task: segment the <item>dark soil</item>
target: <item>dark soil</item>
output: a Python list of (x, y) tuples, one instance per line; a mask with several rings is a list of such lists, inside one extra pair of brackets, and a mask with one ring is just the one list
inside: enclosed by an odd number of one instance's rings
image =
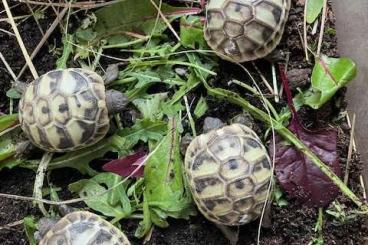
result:
[[(261, 232), (261, 244), (308, 244), (316, 235), (314, 229), (317, 218), (318, 210), (313, 208), (307, 208), (293, 200), (288, 200), (288, 206), (283, 208), (273, 204), (267, 216), (269, 220)], [(166, 229), (155, 228), (149, 244), (169, 245), (212, 244), (224, 245), (228, 243), (217, 227), (199, 215), (188, 220), (169, 220), (170, 226)], [(345, 110), (344, 90), (342, 90), (326, 105), (322, 109), (315, 111), (305, 108), (300, 111), (301, 118), (305, 125), (310, 128), (326, 125), (335, 125), (339, 130), (339, 150), (343, 169), (346, 161), (349, 142), (349, 129), (345, 119), (338, 117), (340, 112)], [(1, 228), (3, 226), (21, 220), (27, 216), (41, 217), (40, 211), (30, 202), (1, 198), (0, 197), (0, 244), (19, 245), (28, 243), (22, 224), (9, 228)], [(305, 62), (303, 48), (300, 37), (302, 30), (303, 1), (293, 0), (293, 6), (283, 39), (279, 47), (285, 52), (290, 52), (288, 70), (311, 68), (311, 64)], [(323, 232), (325, 244), (364, 244), (367, 240), (368, 229), (363, 218), (356, 218), (341, 224), (335, 224), (331, 216), (324, 215)], [(12, 170), (4, 169), (0, 171), (0, 192), (25, 196), (32, 196), (35, 173), (26, 169), (17, 168)], [(0, 30), (0, 50), (16, 74), (20, 71), (25, 62), (18, 46), (16, 39)], [(54, 170), (48, 181), (63, 190), (58, 193), (61, 199), (65, 200), (73, 197), (67, 190), (67, 185), (83, 177), (78, 172), (68, 169)], [(34, 61), (37, 70), (41, 75), (54, 67), (55, 58), (47, 49), (55, 43), (60, 47), (60, 32), (56, 30)], [(35, 22), (32, 17), (18, 25), (29, 54), (39, 42), (41, 35)], [(219, 105), (214, 98), (208, 98), (210, 108), (208, 115), (218, 117), (226, 121), (240, 112), (240, 109), (226, 102)], [(9, 109), (9, 104), (4, 93), (10, 88), (11, 78), (0, 61), (0, 113), (7, 113)], [(221, 68), (220, 76), (212, 82), (219, 86), (225, 86), (229, 78), (244, 77), (238, 68), (224, 61)], [(359, 183), (360, 168), (362, 164), (358, 155), (354, 153), (351, 165), (349, 185), (355, 193), (363, 194)], [(240, 227), (240, 244), (256, 244), (258, 221)], [(335, 35), (330, 31), (324, 38), (322, 52), (330, 56), (337, 56)], [(124, 221), (123, 226), (125, 231), (135, 245), (142, 242), (134, 238), (134, 232), (136, 228), (136, 221)], [(51, 12), (46, 12), (46, 18), (40, 21), (43, 30), (47, 30), (54, 17)], [(21, 4), (12, 10), (15, 16), (28, 14), (28, 10), (25, 4)], [(229, 86), (233, 90), (240, 92), (256, 105), (261, 106), (260, 102), (235, 86)], [(325, 29), (334, 28), (334, 16), (330, 9)], [(355, 207), (352, 203), (343, 196), (338, 196), (338, 201), (347, 207)], [(10, 25), (1, 20), (0, 29), (11, 31)], [(260, 69), (269, 68), (264, 61), (256, 61)], [(308, 38), (310, 43), (316, 42), (319, 38), (315, 35)], [(21, 79), (31, 80), (31, 75), (27, 71)], [(2, 5), (0, 5), (0, 18), (5, 18)], [(263, 125), (257, 123), (256, 130), (261, 132)], [(264, 74), (269, 77), (267, 70)], [(198, 123), (198, 130), (202, 125)], [(304, 81), (305, 85), (310, 81)], [(285, 105), (284, 101), (281, 106)]]

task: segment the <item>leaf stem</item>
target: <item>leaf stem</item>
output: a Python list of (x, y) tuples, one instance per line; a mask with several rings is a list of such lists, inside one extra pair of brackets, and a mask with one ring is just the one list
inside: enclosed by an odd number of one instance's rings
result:
[(341, 191), (344, 194), (349, 198), (359, 207), (364, 211), (368, 211), (368, 206), (363, 203), (340, 179), (335, 173), (331, 171), (329, 167), (324, 163), (302, 142), (289, 130), (278, 121), (273, 118), (270, 118), (268, 114), (259, 109), (252, 105), (246, 100), (241, 97), (236, 93), (223, 89), (210, 87), (205, 81), (204, 85), (210, 94), (221, 99), (225, 98), (231, 102), (240, 106), (249, 111), (253, 116), (262, 121), (270, 126), (272, 124), (274, 125), (274, 129), (286, 140), (292, 143), (297, 149), (303, 153), (325, 174), (326, 174)]

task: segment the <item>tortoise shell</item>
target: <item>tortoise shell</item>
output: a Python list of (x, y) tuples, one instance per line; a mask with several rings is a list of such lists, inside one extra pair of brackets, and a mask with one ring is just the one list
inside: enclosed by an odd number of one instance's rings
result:
[(249, 128), (240, 124), (233, 124), (196, 137), (191, 143), (188, 148), (185, 157), (185, 171), (194, 200), (202, 214), (211, 221), (219, 224), (232, 226), (244, 224), (252, 221), (257, 218), (261, 214), (263, 206), (267, 200), (268, 192), (271, 176), (270, 159), (265, 148), (256, 134)]
[(109, 120), (106, 102), (105, 88), (103, 80), (97, 73), (83, 69), (67, 69), (63, 70), (54, 70), (45, 74), (29, 84), (22, 96), (19, 103), (19, 118), (21, 127), (33, 144), (42, 149), (51, 152), (63, 152), (75, 150), (94, 144), (105, 136), (109, 129)]
[(226, 59), (237, 62), (244, 62), (261, 58), (269, 54), (279, 43), (281, 39), (290, 8), (291, 0), (210, 0), (206, 8), (205, 38), (209, 46)]
[(52, 227), (46, 234), (40, 242), (39, 245), (86, 245), (91, 244), (126, 245), (131, 245), (124, 233), (110, 223), (103, 219), (99, 216), (89, 212), (83, 211), (76, 211), (65, 216)]

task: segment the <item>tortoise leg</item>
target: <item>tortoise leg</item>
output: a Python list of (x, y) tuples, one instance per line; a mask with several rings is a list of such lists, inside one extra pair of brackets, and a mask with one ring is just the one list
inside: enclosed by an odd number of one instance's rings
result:
[(38, 222), (37, 227), (38, 225), (38, 230), (34, 233), (34, 237), (37, 242), (41, 241), (42, 239), (45, 235), (59, 220), (60, 219), (48, 218), (41, 218)]
[(25, 91), (28, 85), (27, 83), (19, 81), (14, 81), (13, 83), (12, 81), (12, 86), (18, 93), (23, 94)]
[(42, 152), (41, 150), (34, 145), (32, 143), (30, 140), (25, 140), (20, 142), (16, 145), (15, 156), (17, 158), (25, 158), (30, 155), (35, 153), (39, 153)]
[(217, 224), (216, 225), (227, 239), (228, 239), (231, 245), (236, 245), (238, 243), (239, 237), (239, 228), (238, 226), (236, 231), (232, 229), (228, 226)]
[(119, 73), (118, 64), (112, 64), (107, 67), (105, 76), (104, 77), (104, 81), (105, 85), (109, 84), (114, 81), (118, 79), (119, 75)]

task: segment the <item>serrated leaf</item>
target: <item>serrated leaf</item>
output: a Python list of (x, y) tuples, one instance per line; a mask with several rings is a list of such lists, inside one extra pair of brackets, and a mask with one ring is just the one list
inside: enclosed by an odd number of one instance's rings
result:
[[(83, 179), (74, 183), (70, 184), (68, 188), (72, 192), (78, 193), (81, 198), (87, 198), (85, 201), (88, 207), (89, 207), (96, 211), (100, 212), (105, 216), (122, 218), (130, 215), (132, 211), (129, 200), (127, 198), (125, 191), (124, 186), (116, 187), (112, 189), (116, 184), (122, 180), (120, 176), (110, 173), (101, 173), (90, 179)], [(106, 192), (107, 189), (111, 189), (109, 192)], [(105, 193), (102, 196), (101, 193)]]
[(205, 39), (204, 40), (203, 25), (199, 16), (189, 16), (187, 17), (182, 17), (180, 20), (180, 36), (181, 42), (185, 47), (203, 49), (207, 49), (207, 45)]
[[(104, 156), (107, 152), (115, 150), (111, 142), (115, 137), (114, 135), (110, 138), (104, 139), (93, 145), (89, 147), (79, 150), (67, 153), (59, 157), (54, 158), (49, 164), (48, 169), (50, 170), (67, 167), (74, 168), (83, 174), (87, 174), (93, 176), (98, 173), (90, 167), (89, 163), (93, 160)], [(22, 163), (22, 167), (34, 169), (36, 170), (39, 164), (39, 160), (26, 160)]]
[(332, 98), (332, 97), (338, 90), (346, 85), (356, 77), (357, 72), (357, 68), (355, 62), (348, 58), (331, 58), (326, 56), (322, 56), (321, 58), (316, 60), (316, 63), (312, 73), (312, 84), (311, 88), (306, 91), (302, 94), (299, 94), (296, 99), (303, 101), (307, 105), (315, 109), (319, 109), (323, 105)]
[(161, 105), (167, 98), (167, 93), (158, 93), (156, 94), (148, 95), (143, 98), (140, 98), (133, 101), (133, 103), (139, 110), (142, 114), (144, 119), (148, 119), (153, 121), (156, 120), (161, 120), (163, 116), (163, 113), (161, 109)]
[(307, 23), (312, 24), (320, 14), (322, 10), (324, 2), (324, 0), (308, 0), (306, 6), (306, 17)]
[(198, 102), (196, 106), (194, 111), (194, 115), (198, 118), (202, 117), (206, 112), (208, 110), (208, 106), (206, 101), (204, 97), (201, 97)]
[(141, 120), (139, 120), (130, 128), (126, 128), (119, 131), (118, 134), (119, 136), (124, 137), (130, 141), (134, 142), (134, 144), (138, 143), (140, 140), (144, 142), (146, 142), (149, 140), (155, 140), (157, 141), (161, 139), (165, 133), (167, 129), (167, 123), (166, 123), (162, 121), (153, 121), (145, 119)]
[(56, 62), (56, 68), (59, 69), (66, 69), (67, 67), (67, 62), (69, 58), (73, 51), (74, 36), (69, 34), (64, 35), (62, 40), (63, 46), (63, 52), (61, 58), (60, 56)]
[[(191, 197), (184, 185), (182, 170), (182, 166), (183, 164), (179, 150), (179, 133), (176, 124), (176, 119), (171, 119), (169, 125), (170, 125), (166, 135), (162, 140), (146, 162), (144, 174), (145, 192), (144, 196), (145, 196), (144, 202), (148, 203), (152, 214), (151, 208), (156, 208), (155, 214), (159, 210), (166, 215), (177, 218), (188, 218), (191, 213), (192, 206), (191, 205), (192, 202)], [(165, 225), (164, 219), (155, 219), (159, 225)]]

